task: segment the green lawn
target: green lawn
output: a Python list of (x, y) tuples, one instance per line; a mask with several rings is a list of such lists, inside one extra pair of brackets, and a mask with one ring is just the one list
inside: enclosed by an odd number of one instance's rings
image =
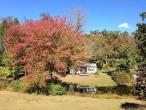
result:
[(86, 76), (72, 75), (68, 75), (65, 77), (60, 77), (60, 80), (62, 80), (62, 82), (72, 83), (84, 86), (108, 86), (106, 87), (112, 86), (116, 86), (116, 82), (114, 82), (110, 76), (106, 74), (101, 74), (97, 75), (92, 75)]

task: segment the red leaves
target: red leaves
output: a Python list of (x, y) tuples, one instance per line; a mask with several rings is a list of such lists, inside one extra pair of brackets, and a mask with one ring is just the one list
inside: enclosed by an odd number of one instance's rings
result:
[(66, 65), (62, 62), (60, 61), (56, 61), (55, 64), (56, 65), (54, 65), (58, 72), (60, 72), (66, 69)]
[(79, 32), (78, 32), (74, 29), (67, 23), (65, 18), (56, 18), (48, 16), (45, 16), (45, 18), (35, 21), (29, 20), (24, 23), (25, 24), (16, 25), (12, 26), (8, 31), (6, 37), (6, 45), (9, 49), (9, 52), (11, 52), (15, 54), (13, 58), (15, 59), (17, 63), (19, 63), (23, 64), (25, 73), (30, 74), (31, 74), (37, 71), (41, 71), (48, 67), (47, 64), (49, 63), (54, 66), (53, 70), (49, 68), (49, 70), (54, 71), (60, 71), (65, 70), (68, 64), (68, 62), (73, 62), (71, 63), (75, 65), (75, 63), (79, 62), (85, 58), (84, 49), (85, 42), (86, 40), (81, 36)]

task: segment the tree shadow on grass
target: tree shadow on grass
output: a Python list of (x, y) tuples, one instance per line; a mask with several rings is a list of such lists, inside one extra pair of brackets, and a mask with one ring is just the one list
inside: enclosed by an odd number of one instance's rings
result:
[(125, 110), (146, 110), (146, 106), (141, 104), (133, 103), (126, 102), (126, 103), (121, 104), (121, 108)]

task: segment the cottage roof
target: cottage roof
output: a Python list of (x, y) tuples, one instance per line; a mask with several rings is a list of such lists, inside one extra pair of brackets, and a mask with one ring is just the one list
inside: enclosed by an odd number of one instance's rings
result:
[(86, 64), (82, 64), (81, 67), (92, 67), (96, 68), (96, 63), (84, 63)]

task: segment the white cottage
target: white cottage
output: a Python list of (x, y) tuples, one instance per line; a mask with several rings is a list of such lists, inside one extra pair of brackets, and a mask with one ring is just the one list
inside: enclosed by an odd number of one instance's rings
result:
[(70, 68), (70, 74), (74, 74), (74, 73), (78, 75), (88, 75), (94, 73), (96, 73), (97, 69), (96, 63), (86, 63), (81, 65), (79, 65), (81, 66), (76, 69)]

